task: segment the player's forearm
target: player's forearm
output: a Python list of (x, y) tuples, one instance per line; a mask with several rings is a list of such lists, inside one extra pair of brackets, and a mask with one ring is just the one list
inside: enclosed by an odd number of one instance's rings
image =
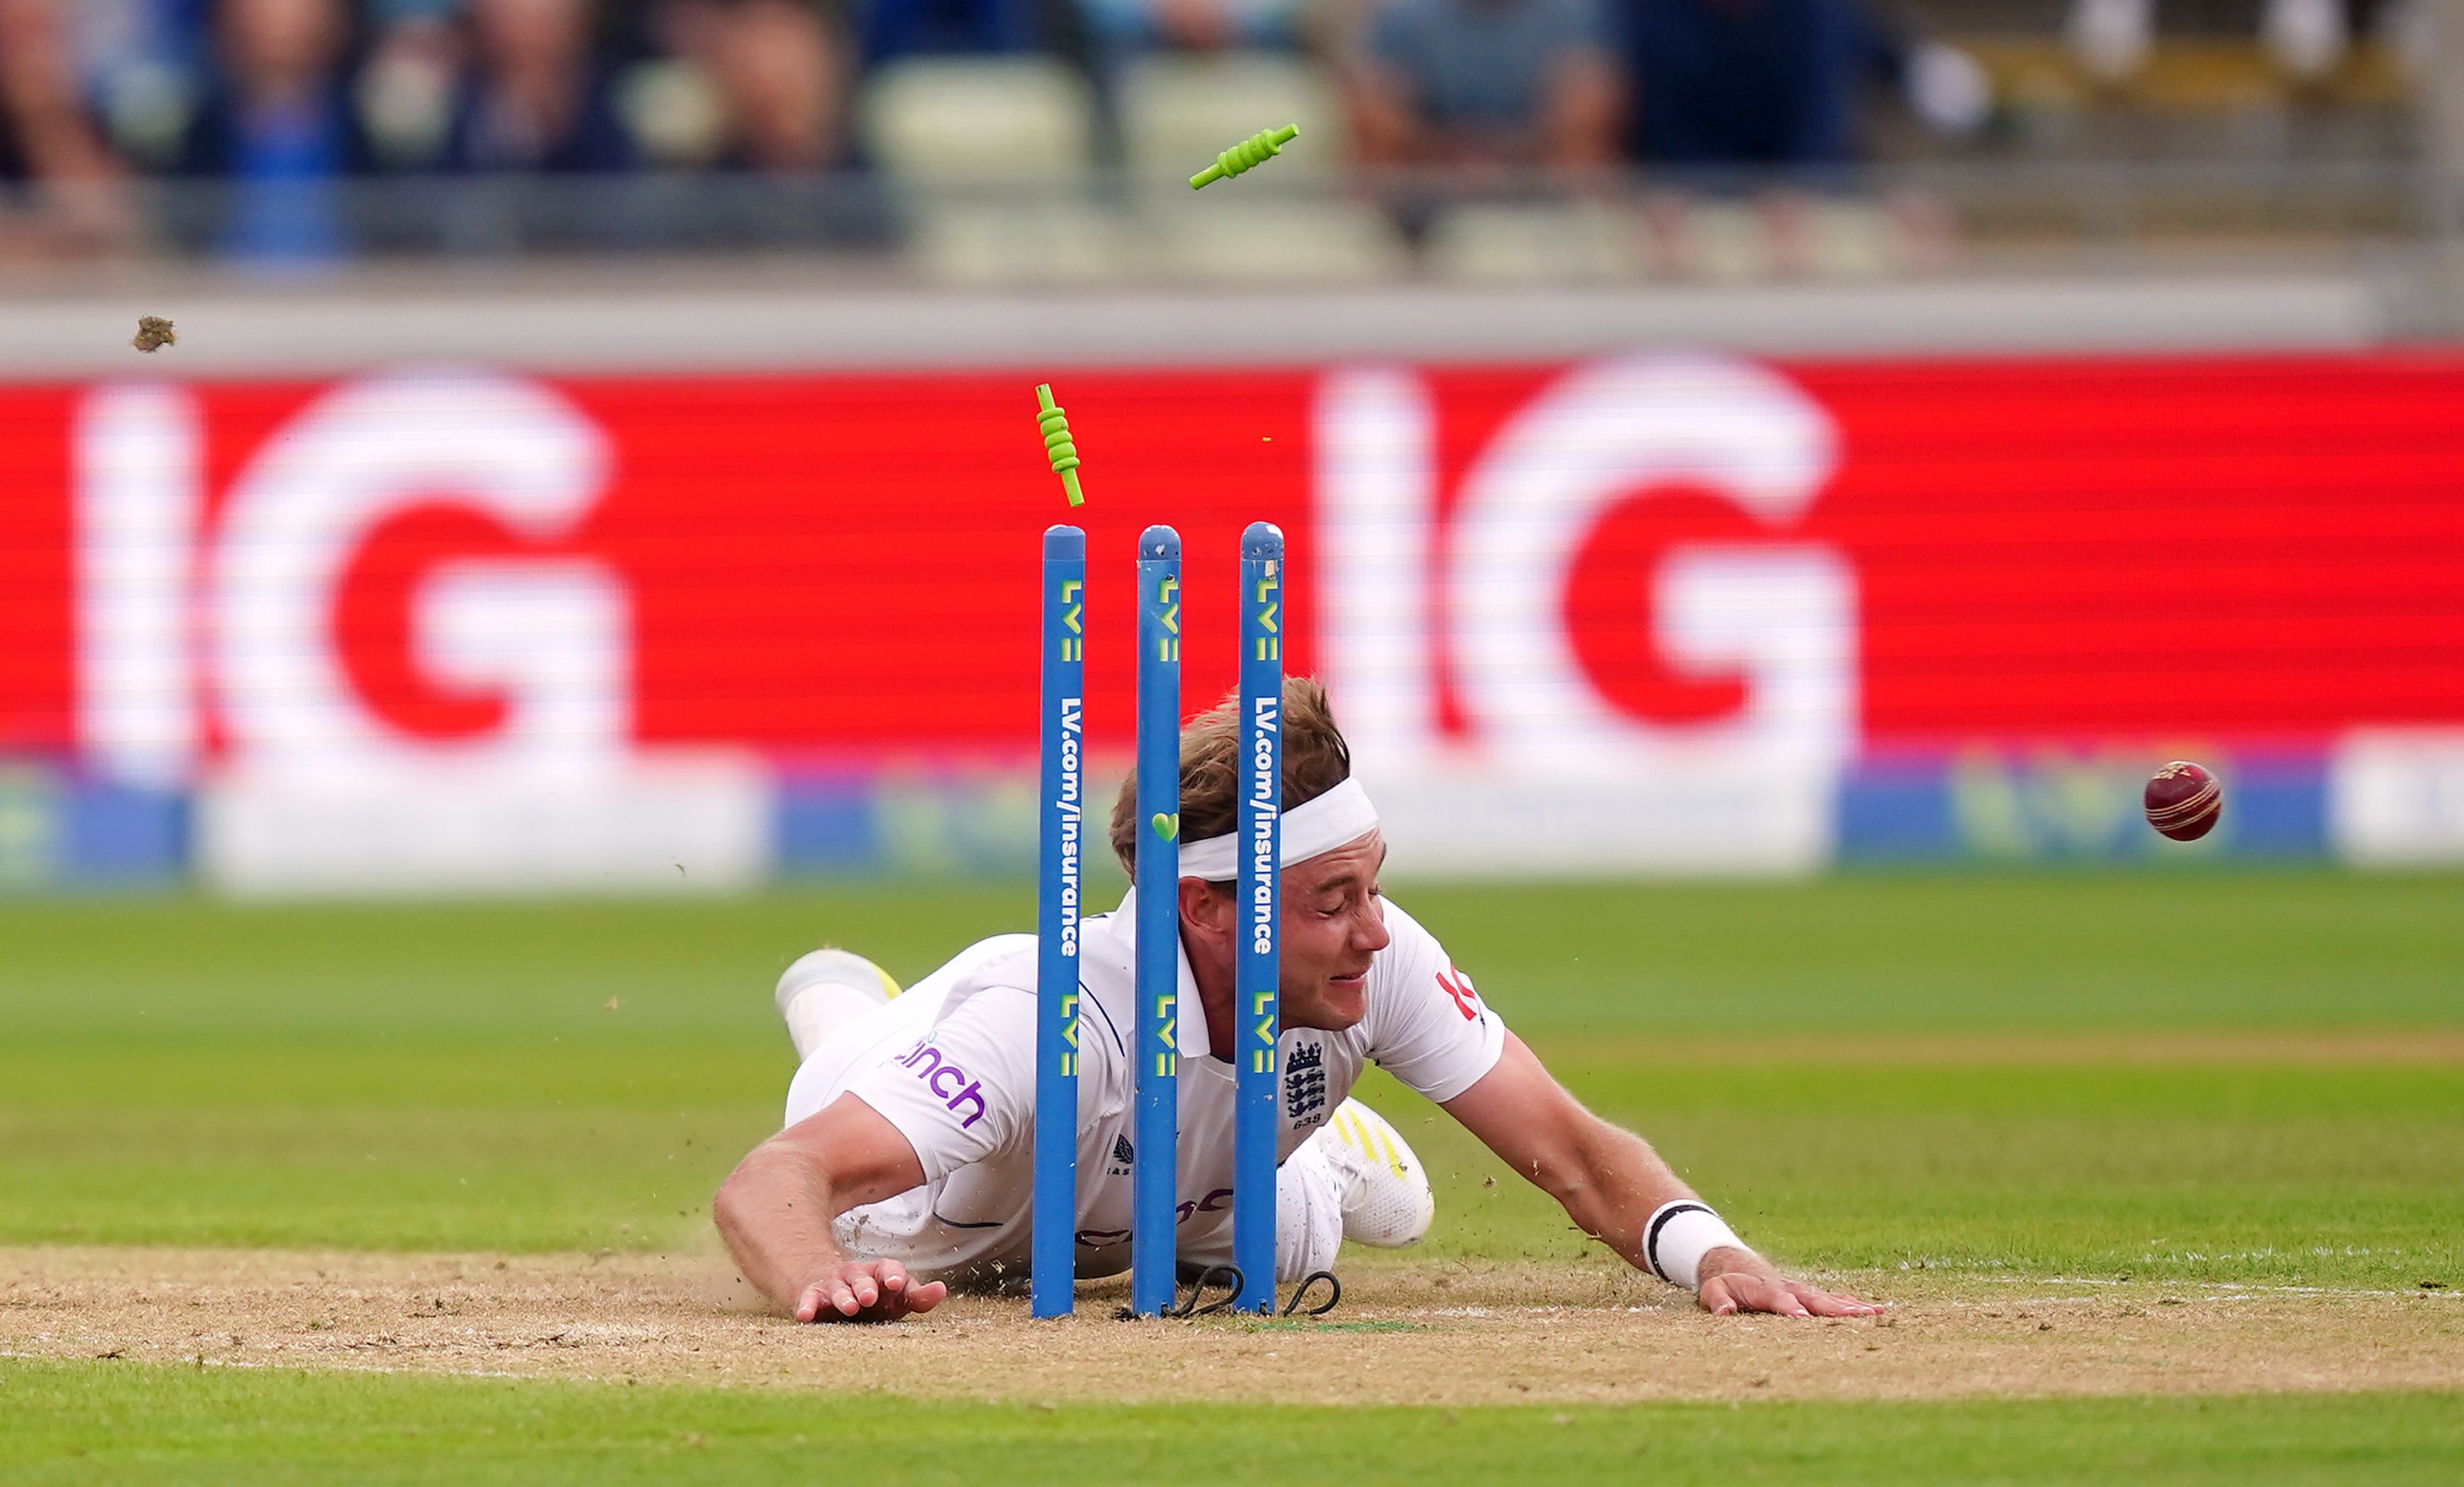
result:
[[(1584, 1229), (1609, 1245), (1637, 1269), (1660, 1275), (1670, 1259), (1666, 1237), (1661, 1238), (1658, 1267), (1648, 1251), (1650, 1220), (1666, 1203), (1701, 1199), (1639, 1136), (1601, 1122), (1590, 1164), (1594, 1174), (1567, 1208)], [(1777, 1273), (1767, 1260), (1741, 1245), (1721, 1244), (1706, 1250), (1693, 1264), (1691, 1281), (1683, 1268), (1666, 1272), (1674, 1283), (1699, 1285), (1704, 1279), (1717, 1275), (1758, 1275), (1776, 1279)]]
[(1559, 1198), (1575, 1223), (1639, 1268), (1649, 1269), (1643, 1250), (1645, 1229), (1651, 1214), (1664, 1203), (1697, 1196), (1642, 1138), (1592, 1116), (1570, 1168), (1574, 1176)]
[(1653, 1211), (1666, 1201), (1694, 1196), (1642, 1139), (1607, 1123), (1584, 1108), (1543, 1066), (1520, 1039), (1510, 1033), (1492, 1071), (1443, 1106), (1514, 1170), (1559, 1202), (1575, 1223), (1635, 1263), (1648, 1267), (1641, 1251), (1643, 1230)]
[(805, 1154), (773, 1142), (751, 1152), (723, 1184), (714, 1201), (714, 1220), (741, 1272), (764, 1296), (782, 1308), (793, 1308), (803, 1289), (816, 1277), (828, 1273), (847, 1258), (835, 1241), (830, 1223), (848, 1205), (835, 1194), (826, 1170)]

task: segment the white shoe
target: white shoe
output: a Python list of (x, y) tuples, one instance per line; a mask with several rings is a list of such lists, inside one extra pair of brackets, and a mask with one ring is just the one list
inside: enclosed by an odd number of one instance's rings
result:
[(835, 948), (823, 948), (800, 957), (783, 972), (775, 990), (775, 1003), (786, 1025), (800, 1061), (806, 1058), (833, 1032), (853, 1018), (877, 1008), (898, 995), (902, 988), (885, 971), (862, 956)]
[(1313, 1138), (1328, 1163), (1343, 1180), (1342, 1223), (1344, 1239), (1382, 1248), (1400, 1248), (1416, 1244), (1425, 1236), (1434, 1218), (1434, 1198), (1424, 1169), (1396, 1128), (1366, 1105), (1348, 1098), (1335, 1111), (1329, 1125)]

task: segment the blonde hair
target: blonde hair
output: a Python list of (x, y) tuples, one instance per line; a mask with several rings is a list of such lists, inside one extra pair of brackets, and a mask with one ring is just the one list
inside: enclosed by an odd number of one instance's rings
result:
[[(1240, 707), (1236, 692), (1183, 726), (1179, 749), (1180, 807), (1179, 840), (1185, 842), (1231, 834), (1238, 828)], [(1290, 810), (1321, 796), (1351, 776), (1350, 750), (1335, 721), (1324, 688), (1313, 679), (1295, 676), (1285, 681), (1281, 723), (1283, 809)], [(1134, 871), (1134, 852), (1139, 824), (1134, 770), (1121, 785), (1110, 820), (1109, 842), (1125, 869)]]

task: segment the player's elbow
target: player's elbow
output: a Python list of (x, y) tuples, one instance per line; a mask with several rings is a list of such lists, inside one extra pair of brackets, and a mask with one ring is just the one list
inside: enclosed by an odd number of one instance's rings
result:
[(753, 1220), (753, 1205), (748, 1171), (759, 1155), (758, 1151), (741, 1162), (722, 1182), (712, 1199), (712, 1214), (715, 1225), (733, 1250)]
[(760, 1229), (766, 1217), (780, 1206), (782, 1186), (797, 1183), (800, 1174), (787, 1170), (798, 1164), (773, 1141), (757, 1148), (737, 1166), (715, 1193), (712, 1206), (714, 1223), (732, 1250), (740, 1251), (741, 1241)]

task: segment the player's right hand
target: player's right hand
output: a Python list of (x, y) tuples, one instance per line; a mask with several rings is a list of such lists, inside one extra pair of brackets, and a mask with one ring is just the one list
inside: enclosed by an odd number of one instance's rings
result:
[(930, 1311), (948, 1296), (943, 1281), (915, 1282), (899, 1263), (890, 1260), (847, 1261), (826, 1277), (806, 1286), (800, 1295), (793, 1313), (799, 1322), (888, 1322)]

